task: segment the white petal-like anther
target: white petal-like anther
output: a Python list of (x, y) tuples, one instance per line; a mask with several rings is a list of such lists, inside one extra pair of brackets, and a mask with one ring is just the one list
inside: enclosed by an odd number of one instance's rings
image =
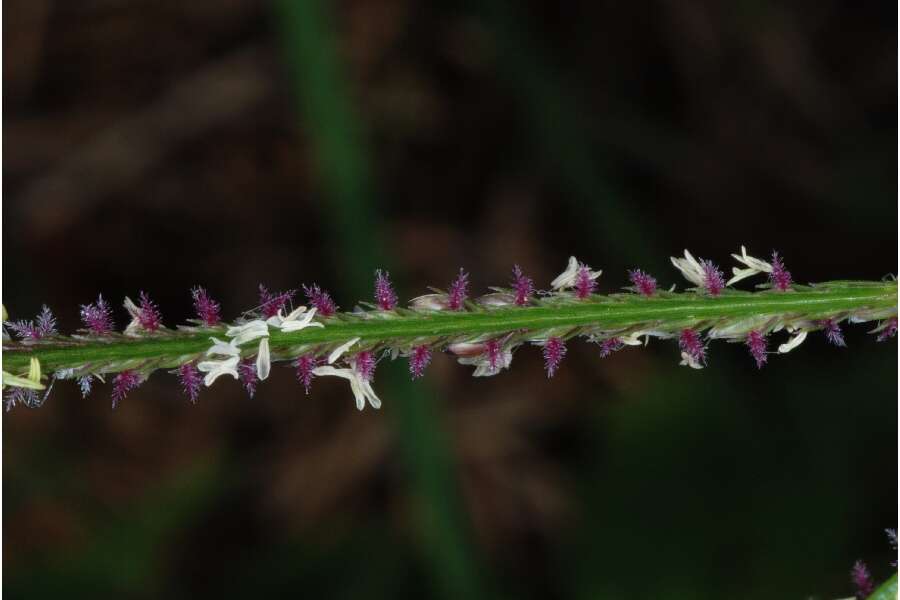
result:
[(260, 341), (256, 364), (258, 380), (266, 380), (270, 373), (271, 365), (269, 342), (268, 338), (264, 337)]
[(364, 380), (355, 369), (337, 368), (329, 366), (321, 366), (313, 369), (313, 374), (317, 376), (335, 376), (343, 378), (350, 382), (351, 390), (354, 395), (358, 410), (364, 410), (367, 401), (373, 408), (378, 409), (381, 407), (381, 401), (375, 393), (369, 382)]
[(354, 345), (362, 338), (357, 337), (350, 340), (344, 344), (338, 347), (330, 353), (327, 361), (329, 365), (334, 363), (336, 361)]
[[(279, 324), (281, 331), (286, 332), (298, 331), (310, 327), (324, 327), (324, 324), (320, 322), (313, 322), (312, 320), (315, 316), (317, 309), (313, 308), (304, 314), (304, 311), (299, 309), (295, 310)], [(305, 307), (300, 308), (305, 310)]]
[(214, 337), (209, 337), (213, 344), (206, 352), (207, 357), (216, 355), (225, 356), (238, 356), (240, 353), (240, 349), (235, 346), (233, 341), (226, 343)]
[(197, 365), (197, 369), (208, 374), (204, 378), (204, 384), (209, 388), (218, 377), (225, 375), (230, 375), (237, 379), (239, 378), (237, 367), (240, 357), (234, 356), (221, 361), (205, 361), (201, 362)]
[(265, 321), (259, 320), (254, 320), (247, 323), (229, 328), (226, 333), (227, 336), (234, 338), (232, 342), (235, 346), (239, 346), (247, 342), (269, 335), (268, 329), (268, 325)]
[(705, 283), (705, 271), (696, 259), (690, 253), (686, 248), (684, 251), (684, 258), (670, 257), (672, 263), (682, 274), (688, 281), (699, 287), (704, 287)]
[(787, 353), (803, 343), (807, 336), (807, 331), (801, 331), (791, 338), (787, 343), (781, 344), (778, 348), (778, 353)]

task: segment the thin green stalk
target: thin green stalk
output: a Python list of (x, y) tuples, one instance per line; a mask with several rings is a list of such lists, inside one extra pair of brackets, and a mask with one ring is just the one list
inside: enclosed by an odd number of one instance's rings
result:
[(895, 573), (869, 596), (867, 600), (897, 600), (898, 596), (898, 589), (897, 574)]
[[(373, 348), (398, 347), (415, 341), (442, 347), (454, 341), (512, 333), (539, 334), (549, 331), (574, 330), (578, 333), (636, 330), (675, 332), (683, 328), (701, 329), (744, 320), (772, 318), (787, 324), (853, 316), (855, 320), (876, 320), (895, 315), (897, 304), (897, 282), (832, 282), (796, 288), (788, 293), (769, 291), (751, 293), (730, 290), (718, 297), (689, 293), (661, 293), (649, 299), (633, 294), (596, 296), (584, 301), (546, 299), (539, 306), (486, 309), (471, 305), (468, 311), (419, 312), (408, 310), (365, 313), (345, 313), (323, 320), (325, 326), (287, 333), (272, 328), (270, 337), (273, 358), (288, 358), (312, 349), (324, 352), (353, 338), (360, 338), (359, 346)], [(175, 366), (202, 354), (210, 345), (209, 336), (225, 334), (223, 328), (175, 331), (135, 338), (120, 336), (97, 339), (59, 338), (31, 344), (9, 343), (3, 347), (4, 369), (13, 373), (25, 369), (30, 357), (38, 357), (45, 371), (74, 368), (93, 363), (123, 363), (108, 370), (113, 371), (134, 368), (134, 361), (152, 361), (160, 368)], [(243, 351), (245, 356), (255, 354), (255, 344), (248, 344)]]

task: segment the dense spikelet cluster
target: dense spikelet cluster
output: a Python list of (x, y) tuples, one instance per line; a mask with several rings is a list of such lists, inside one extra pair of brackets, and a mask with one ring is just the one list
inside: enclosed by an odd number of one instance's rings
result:
[[(757, 369), (764, 367), (772, 356), (790, 352), (817, 330), (834, 346), (846, 346), (840, 323), (878, 321), (874, 332), (880, 342), (897, 335), (896, 282), (836, 282), (805, 286), (796, 284), (778, 253), (771, 253), (771, 262), (753, 257), (742, 246), (732, 278), (726, 282), (722, 270), (709, 259), (697, 259), (688, 251), (670, 261), (692, 286), (682, 292), (658, 287), (656, 277), (641, 269), (629, 270), (625, 293), (597, 294), (601, 272), (572, 257), (547, 290), (540, 290), (519, 265), (514, 265), (509, 287), (493, 287), (486, 295), (471, 296), (469, 274), (461, 268), (446, 292), (437, 288), (402, 307), (387, 271), (375, 271), (373, 302), (341, 314), (330, 294), (316, 283), (301, 286), (308, 305), (294, 307), (296, 290), (273, 292), (260, 283), (258, 305), (231, 322), (223, 321), (221, 305), (199, 286), (190, 290), (196, 318), (174, 329), (164, 327), (160, 309), (142, 290), (136, 303), (125, 297), (124, 307), (131, 319), (123, 334), (116, 331), (112, 308), (102, 296), (79, 308), (83, 328), (71, 337), (59, 335), (51, 308), (44, 306), (35, 319), (4, 322), (15, 341), (4, 331), (4, 360), (21, 366), (27, 357), (46, 361), (51, 379), (75, 379), (86, 397), (96, 381), (109, 382), (114, 407), (154, 372), (165, 367), (177, 376), (185, 394), (192, 402), (223, 376), (240, 384), (251, 398), (270, 373), (273, 363), (289, 363), (307, 394), (317, 377), (330, 376), (347, 380), (359, 408), (382, 405), (372, 386), (377, 363), (384, 358), (407, 357), (412, 379), (423, 377), (436, 352), (446, 352), (461, 364), (471, 366), (476, 377), (494, 376), (510, 367), (515, 351), (524, 346), (538, 346), (549, 378), (561, 368), (569, 340), (580, 338), (599, 345), (599, 359), (630, 346), (642, 347), (652, 338), (675, 340), (682, 365), (698, 370), (707, 366), (709, 344), (713, 339), (743, 343)], [(4, 374), (6, 406), (39, 406), (48, 393), (39, 373), (29, 379), (14, 369)], [(732, 288), (736, 282), (759, 275), (768, 277), (755, 293)], [(788, 337), (770, 352), (768, 341), (775, 333)]]

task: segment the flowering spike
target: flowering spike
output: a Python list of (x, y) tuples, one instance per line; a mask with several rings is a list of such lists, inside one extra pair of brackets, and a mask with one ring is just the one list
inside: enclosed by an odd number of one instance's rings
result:
[(254, 361), (248, 359), (240, 362), (237, 367), (240, 381), (251, 399), (255, 396), (256, 387), (258, 382), (257, 369)]
[(328, 292), (321, 289), (316, 283), (310, 286), (303, 285), (303, 290), (308, 299), (309, 303), (313, 305), (317, 310), (319, 315), (325, 317), (329, 317), (334, 315), (338, 308)]
[(148, 331), (156, 331), (161, 325), (161, 315), (157, 306), (153, 303), (145, 292), (141, 291), (139, 296), (140, 300), (140, 321), (141, 327)]
[(617, 351), (622, 349), (624, 345), (623, 341), (618, 337), (613, 337), (603, 340), (600, 344), (600, 357), (604, 358)]
[(389, 273), (383, 272), (380, 269), (375, 272), (376, 276), (374, 296), (377, 304), (381, 310), (388, 311), (392, 310), (397, 306), (398, 299), (389, 277)]
[(289, 290), (276, 293), (270, 292), (263, 284), (259, 284), (259, 309), (264, 319), (278, 315), (279, 311), (284, 310), (287, 304), (293, 301), (297, 290)]
[(458, 311), (464, 309), (464, 303), (468, 296), (468, 275), (461, 267), (458, 277), (451, 285), (450, 290), (448, 295), (447, 306), (449, 310)]
[(890, 338), (896, 337), (897, 333), (898, 323), (898, 319), (896, 315), (886, 321), (886, 326), (881, 331), (877, 337), (875, 341), (881, 342), (886, 340)]
[(369, 382), (373, 381), (375, 369), (377, 363), (371, 351), (363, 351), (356, 354), (351, 360), (352, 364), (362, 380)]
[(718, 296), (725, 287), (724, 277), (722, 271), (710, 260), (701, 259), (700, 262), (704, 274), (703, 285), (707, 292), (712, 296)]
[(41, 311), (35, 320), (26, 321), (22, 320), (11, 322), (7, 321), (6, 325), (22, 339), (36, 340), (57, 334), (56, 324), (56, 320), (48, 306), (43, 305)]
[(824, 329), (827, 340), (832, 344), (839, 347), (847, 347), (841, 330), (839, 324), (832, 319), (826, 319), (820, 322)]
[(203, 383), (203, 378), (197, 368), (193, 363), (184, 363), (178, 370), (179, 379), (183, 390), (188, 396), (192, 403), (196, 404), (199, 396), (200, 389)]
[(409, 367), (412, 379), (422, 378), (424, 371), (431, 361), (432, 355), (430, 348), (426, 345), (420, 345), (413, 348), (409, 357)]
[(297, 378), (303, 385), (307, 395), (309, 394), (312, 381), (315, 376), (313, 371), (319, 364), (318, 358), (311, 354), (304, 354), (297, 359), (294, 364)]
[(656, 291), (657, 285), (656, 279), (648, 274), (638, 269), (629, 271), (629, 278), (632, 283), (640, 294), (647, 297), (653, 296)]
[(111, 394), (112, 408), (115, 409), (120, 401), (124, 399), (129, 392), (139, 386), (143, 383), (143, 379), (135, 370), (126, 370), (117, 374), (113, 380), (113, 389)]
[(680, 334), (679, 339), (679, 346), (686, 364), (694, 368), (702, 368), (706, 362), (706, 349), (697, 332), (692, 329), (683, 329)]
[(861, 599), (868, 598), (874, 592), (875, 586), (870, 574), (864, 562), (858, 559), (851, 570), (851, 578), (857, 590), (857, 598)]
[(575, 286), (576, 297), (579, 299), (584, 299), (591, 295), (596, 290), (596, 281), (587, 265), (580, 265), (577, 271), (575, 281)]
[(207, 292), (203, 287), (197, 286), (191, 290), (194, 308), (200, 321), (207, 327), (213, 327), (219, 324), (221, 320), (220, 309), (219, 303), (210, 298)]
[(786, 291), (791, 288), (792, 280), (791, 272), (787, 271), (783, 262), (777, 251), (773, 251), (772, 256), (771, 265), (772, 269), (769, 275), (769, 279), (773, 289), (780, 291)]
[(99, 294), (96, 303), (81, 306), (80, 316), (83, 323), (92, 335), (105, 335), (111, 333), (114, 329), (114, 325), (111, 307)]
[(758, 368), (761, 368), (767, 361), (767, 345), (766, 336), (759, 331), (755, 330), (752, 330), (748, 333), (746, 342), (751, 355), (755, 360)]
[(567, 351), (565, 344), (561, 338), (555, 336), (549, 338), (544, 345), (543, 351), (543, 355), (545, 362), (545, 368), (548, 378), (552, 378), (555, 374), (562, 360), (565, 356)]
[(514, 265), (513, 272), (514, 279), (512, 285), (515, 292), (515, 299), (514, 301), (517, 306), (524, 306), (528, 304), (534, 292), (534, 284), (531, 278), (524, 275), (519, 265)]

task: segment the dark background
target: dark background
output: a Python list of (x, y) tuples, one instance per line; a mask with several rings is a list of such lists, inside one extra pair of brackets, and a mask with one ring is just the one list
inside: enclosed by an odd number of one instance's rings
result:
[[(506, 283), (516, 262), (546, 287), (572, 253), (603, 272), (603, 292), (626, 284), (626, 268), (649, 268), (665, 286), (684, 283), (667, 261), (686, 247), (725, 266), (742, 243), (760, 257), (777, 248), (798, 281), (881, 277), (897, 270), (897, 14), (893, 2), (520, 2), (422, 3), (400, 0), (336, 2), (6, 0), (4, 16), (3, 299), (13, 318), (30, 318), (47, 302), (67, 332), (78, 327), (78, 307), (102, 293), (116, 304), (144, 289), (159, 303), (169, 327), (191, 316), (189, 288), (203, 283), (231, 317), (254, 304), (259, 282), (278, 290), (318, 281), (347, 309), (370, 295), (374, 267), (389, 268), (404, 299), (450, 282), (460, 265), (471, 271), (475, 291)], [(827, 346), (821, 334), (758, 372), (742, 346), (714, 343), (708, 370), (678, 368), (675, 344), (659, 342), (600, 360), (595, 346), (574, 342), (557, 378), (547, 382), (537, 348), (520, 350), (511, 371), (481, 381), (446, 356), (436, 356), (424, 382), (406, 383), (405, 364), (382, 362), (376, 384), (385, 408), (358, 413), (343, 382), (317, 381), (307, 398), (287, 368), (277, 368), (252, 401), (230, 380), (203, 392), (196, 407), (183, 398), (175, 378), (159, 372), (111, 412), (107, 387), (82, 400), (73, 383), (58, 384), (42, 410), (19, 408), (3, 416), (3, 587), (13, 597), (243, 597), (267, 594), (326, 597), (831, 598), (852, 595), (849, 567), (862, 557), (880, 581), (892, 571), (884, 528), (897, 525), (897, 343), (877, 344), (862, 325), (846, 329), (848, 349)]]

